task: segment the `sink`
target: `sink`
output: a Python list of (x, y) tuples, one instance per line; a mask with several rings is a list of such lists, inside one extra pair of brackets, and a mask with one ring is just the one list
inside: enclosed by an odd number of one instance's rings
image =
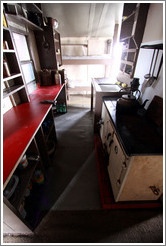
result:
[(118, 85), (114, 84), (104, 84), (106, 85), (102, 84), (99, 84), (99, 86), (102, 92), (119, 92), (120, 89)]

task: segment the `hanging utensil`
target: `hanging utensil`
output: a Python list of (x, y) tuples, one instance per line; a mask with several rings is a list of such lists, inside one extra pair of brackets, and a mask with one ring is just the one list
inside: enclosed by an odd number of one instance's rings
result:
[(157, 74), (156, 79), (158, 78), (161, 68), (163, 61), (163, 53), (160, 61), (160, 63)]
[(151, 86), (156, 78), (154, 75), (154, 73), (156, 66), (157, 61), (159, 52), (159, 48), (157, 51), (157, 52), (154, 64), (153, 69), (152, 75), (150, 77), (147, 82), (147, 87)]
[(149, 79), (151, 76), (151, 71), (154, 58), (155, 52), (157, 50), (154, 49), (153, 53), (150, 67), (149, 72), (149, 74), (144, 75), (145, 80), (146, 79)]

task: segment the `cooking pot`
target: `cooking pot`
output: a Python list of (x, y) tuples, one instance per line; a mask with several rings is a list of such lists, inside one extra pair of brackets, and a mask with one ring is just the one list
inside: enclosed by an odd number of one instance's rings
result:
[(131, 94), (128, 95), (124, 95), (120, 98), (117, 101), (116, 109), (118, 113), (125, 114), (132, 114), (137, 113), (138, 110), (142, 108), (144, 108), (145, 105), (148, 100), (147, 98), (142, 105), (140, 104), (136, 98), (136, 97)]

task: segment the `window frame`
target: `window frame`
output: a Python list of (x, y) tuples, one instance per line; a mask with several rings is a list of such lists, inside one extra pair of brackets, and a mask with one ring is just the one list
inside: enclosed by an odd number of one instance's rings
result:
[[(31, 91), (30, 87), (35, 85), (35, 90), (37, 86), (36, 77), (34, 65), (34, 61), (33, 61), (29, 47), (28, 38), (28, 34), (26, 33), (19, 32), (15, 30), (13, 32), (13, 37), (17, 53), (18, 54), (18, 52), (17, 48), (16, 39), (14, 37), (14, 33), (25, 37), (25, 39), (28, 51), (29, 57), (31, 59), (27, 60), (23, 60), (21, 61), (19, 57), (19, 54), (18, 57), (19, 61), (21, 70), (24, 80), (26, 86), (29, 94), (31, 93)], [(34, 77), (35, 78), (28, 82), (26, 82), (25, 76), (22, 65), (24, 65), (25, 64), (29, 64), (31, 65)], [(32, 92), (34, 90), (33, 88)]]

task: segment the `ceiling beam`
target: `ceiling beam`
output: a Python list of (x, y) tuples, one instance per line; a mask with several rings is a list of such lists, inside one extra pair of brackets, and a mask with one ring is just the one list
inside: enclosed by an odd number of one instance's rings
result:
[(93, 27), (93, 23), (95, 15), (95, 13), (96, 3), (92, 3), (90, 4), (89, 17), (88, 32), (88, 37), (91, 37)]
[(100, 30), (102, 29), (106, 16), (109, 6), (109, 4), (108, 3), (104, 3), (102, 11), (99, 22), (98, 27), (96, 31), (96, 35), (95, 36), (97, 37), (99, 33)]

